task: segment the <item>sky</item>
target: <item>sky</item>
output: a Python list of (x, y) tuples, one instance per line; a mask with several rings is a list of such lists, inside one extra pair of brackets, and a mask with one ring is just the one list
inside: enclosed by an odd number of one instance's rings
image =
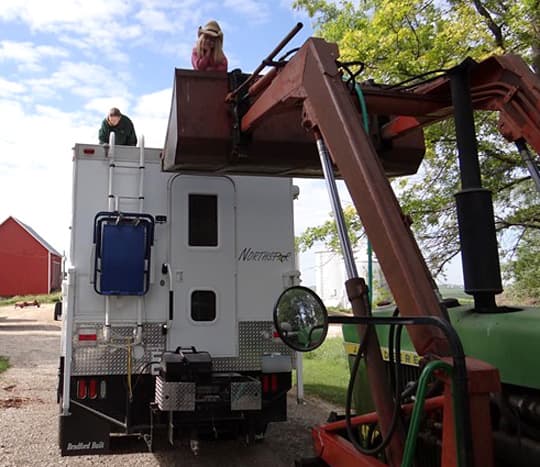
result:
[[(0, 0), (0, 222), (11, 215), (29, 225), (60, 252), (69, 251), (69, 232), (71, 197), (72, 146), (76, 143), (97, 143), (97, 131), (109, 107), (115, 106), (132, 119), (138, 135), (144, 134), (146, 147), (163, 147), (170, 105), (174, 68), (191, 68), (190, 57), (198, 27), (211, 19), (217, 20), (224, 31), (224, 49), (229, 61), (229, 69), (240, 68), (245, 72), (252, 72), (298, 21), (305, 26), (285, 50), (300, 46), (313, 33), (309, 18), (292, 8), (292, 0), (91, 0)], [(300, 199), (295, 204), (295, 230), (298, 235), (307, 227), (326, 221), (331, 210), (323, 181), (295, 180), (301, 191)], [(314, 283), (313, 253), (301, 255), (300, 260), (306, 284)], [(448, 278), (451, 283), (461, 280), (458, 271)], [(345, 203), (350, 200), (340, 183)]]

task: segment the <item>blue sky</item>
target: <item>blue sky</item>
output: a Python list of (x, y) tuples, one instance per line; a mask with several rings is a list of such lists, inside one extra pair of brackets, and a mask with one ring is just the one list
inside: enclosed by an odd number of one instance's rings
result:
[[(288, 48), (300, 46), (313, 32), (308, 18), (291, 8), (292, 0), (223, 0), (219, 1), (175, 0), (0, 0), (0, 222), (11, 214), (30, 225), (60, 251), (68, 251), (69, 237), (71, 174), (71, 149), (74, 143), (97, 143), (97, 132), (102, 119), (111, 106), (118, 107), (133, 120), (138, 134), (144, 134), (147, 146), (159, 147), (163, 145), (169, 109), (174, 67), (190, 68), (190, 56), (198, 27), (213, 18), (219, 21), (225, 33), (224, 49), (229, 61), (229, 69), (240, 68), (246, 72), (251, 72), (299, 20), (305, 26)], [(324, 185), (317, 181), (299, 181), (302, 196), (296, 207), (296, 233), (326, 220), (330, 210)], [(312, 283), (312, 256), (306, 255), (302, 259), (307, 283)]]

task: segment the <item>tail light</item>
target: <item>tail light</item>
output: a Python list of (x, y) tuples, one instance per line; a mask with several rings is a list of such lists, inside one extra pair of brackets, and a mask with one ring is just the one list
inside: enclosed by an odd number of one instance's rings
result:
[(85, 379), (79, 379), (77, 382), (77, 395), (78, 399), (86, 399), (86, 398), (88, 394), (88, 390), (87, 383)]
[(98, 395), (98, 381), (95, 379), (90, 379), (88, 385), (88, 397), (91, 399), (97, 399)]
[(277, 392), (278, 388), (278, 381), (277, 374), (272, 374), (271, 377), (271, 390), (273, 393)]
[(107, 394), (107, 389), (106, 380), (102, 379), (94, 378), (82, 378), (77, 380), (76, 386), (77, 398), (81, 400), (88, 399), (92, 400), (101, 399), (105, 399)]
[(262, 392), (266, 394), (272, 392), (270, 393), (274, 393), (278, 392), (279, 385), (278, 384), (278, 375), (276, 374), (264, 374), (261, 381), (262, 383)]
[(270, 386), (269, 382), (270, 376), (268, 375), (263, 375), (262, 378), (262, 389), (263, 393), (268, 393), (270, 388)]

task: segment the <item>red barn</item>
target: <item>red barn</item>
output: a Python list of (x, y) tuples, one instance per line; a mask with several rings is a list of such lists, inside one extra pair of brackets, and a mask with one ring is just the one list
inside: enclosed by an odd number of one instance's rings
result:
[(4, 297), (17, 295), (46, 294), (61, 287), (61, 268), (62, 256), (30, 227), (13, 217), (8, 217), (0, 226), (0, 297)]

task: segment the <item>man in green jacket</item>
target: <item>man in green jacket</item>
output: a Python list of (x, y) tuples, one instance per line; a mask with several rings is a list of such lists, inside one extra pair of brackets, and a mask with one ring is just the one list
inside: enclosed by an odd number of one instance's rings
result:
[(111, 108), (107, 117), (103, 121), (99, 133), (99, 140), (100, 144), (108, 144), (111, 131), (115, 133), (115, 144), (118, 145), (137, 146), (137, 138), (132, 121), (126, 116), (121, 114), (118, 108)]

